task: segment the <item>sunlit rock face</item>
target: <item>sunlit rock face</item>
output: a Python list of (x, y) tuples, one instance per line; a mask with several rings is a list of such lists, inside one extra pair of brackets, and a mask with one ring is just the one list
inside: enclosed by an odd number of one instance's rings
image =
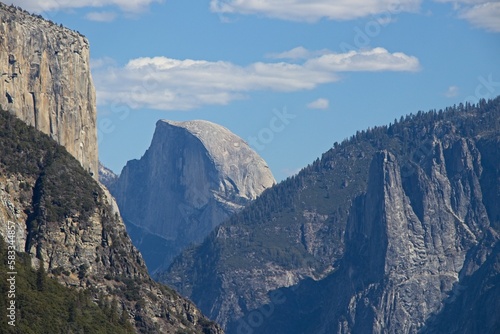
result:
[(8, 110), (22, 120), (49, 135), (61, 145), (81, 163), (83, 167), (97, 178), (98, 158), (96, 120), (96, 98), (90, 71), (89, 50), (89, 42), (85, 37), (78, 33), (15, 8), (0, 3), (0, 104), (4, 110)]
[(113, 194), (116, 198), (134, 241), (144, 255), (150, 271), (169, 264), (172, 258), (187, 246), (194, 242), (199, 242), (230, 215), (239, 210), (276, 182), (265, 161), (240, 138), (222, 126), (206, 121), (177, 122), (162, 120), (157, 122), (156, 130), (150, 147), (141, 159), (128, 162), (115, 184), (111, 187)]

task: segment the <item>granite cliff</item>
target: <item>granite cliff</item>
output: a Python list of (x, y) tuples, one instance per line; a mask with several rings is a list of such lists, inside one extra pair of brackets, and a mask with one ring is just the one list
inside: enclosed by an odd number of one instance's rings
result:
[(89, 41), (80, 34), (11, 6), (0, 3), (0, 92), (0, 105), (28, 124), (45, 133), (68, 150), (82, 165), (85, 170), (93, 174), (97, 179), (98, 159), (96, 120), (97, 113), (95, 93), (90, 71), (89, 48)]
[(430, 333), (446, 331), (460, 332), (461, 325), (471, 333), (492, 333), (500, 330), (498, 310), (500, 272), (499, 268), (500, 190), (500, 98), (475, 105), (463, 105), (404, 117), (390, 125), (360, 132), (334, 147), (297, 175), (275, 186), (219, 227), (199, 246), (185, 252), (175, 260), (167, 272), (157, 274), (160, 280), (171, 284), (192, 300), (208, 315), (223, 325), (228, 333)]
[[(49, 318), (60, 322), (42, 325), (45, 331), (64, 332), (129, 333), (130, 329), (139, 333), (191, 333), (218, 334), (223, 333), (219, 326), (206, 319), (193, 303), (183, 298), (169, 288), (153, 281), (148, 274), (143, 258), (131, 241), (114, 200), (106, 188), (96, 181), (98, 173), (95, 94), (90, 74), (88, 41), (80, 34), (28, 13), (18, 8), (0, 3), (0, 132), (0, 234), (6, 242), (0, 244), (2, 254), (6, 254), (5, 243), (16, 250), (17, 268), (21, 269), (16, 283), (19, 288), (18, 298), (35, 298), (17, 302), (27, 308), (17, 310), (18, 327), (16, 332), (33, 332), (29, 319), (35, 317), (39, 327), (41, 318), (56, 305), (68, 314), (68, 319), (60, 319), (65, 315), (51, 314)], [(105, 327), (99, 328), (100, 323), (87, 324), (103, 318), (92, 318), (88, 310), (92, 309), (94, 313), (100, 308), (109, 319)], [(57, 289), (59, 299), (44, 308), (39, 298), (49, 300)], [(43, 287), (56, 285), (55, 280), (61, 287), (46, 292)], [(43, 283), (47, 274), (53, 285)], [(36, 277), (36, 282), (28, 281), (29, 277)], [(35, 284), (36, 294), (30, 292)], [(68, 302), (63, 297), (66, 290)], [(88, 304), (79, 308), (78, 303)], [(2, 264), (6, 266), (6, 255)], [(3, 296), (0, 304), (5, 305)], [(97, 327), (98, 331), (89, 330)]]
[(155, 133), (150, 147), (141, 159), (129, 161), (118, 178), (110, 188), (117, 201), (134, 243), (143, 253), (150, 271), (154, 272), (157, 268), (169, 266), (172, 258), (193, 242), (201, 242), (212, 230), (233, 213), (238, 211), (275, 183), (273, 176), (264, 160), (259, 156), (240, 138), (222, 126), (206, 121), (197, 121), (177, 122), (161, 120), (157, 122)]

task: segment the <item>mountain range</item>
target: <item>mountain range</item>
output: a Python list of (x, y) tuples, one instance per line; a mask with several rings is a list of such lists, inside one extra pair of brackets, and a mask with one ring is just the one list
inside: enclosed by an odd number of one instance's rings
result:
[(85, 36), (18, 8), (0, 3), (0, 176), (0, 309), (16, 304), (15, 310), (0, 318), (1, 333), (202, 333), (206, 334), (439, 333), (500, 333), (500, 97), (401, 117), (388, 125), (363, 130), (333, 147), (295, 175), (277, 185), (265, 161), (243, 140), (224, 127), (207, 121), (158, 121), (152, 143), (141, 159), (129, 161), (118, 177), (98, 163), (95, 92), (90, 71), (89, 44)]
[(498, 234), (500, 226), (500, 98), (475, 105), (468, 104), (406, 116), (388, 125), (362, 131), (332, 148), (298, 174), (266, 191), (251, 204), (221, 225), (200, 245), (190, 249), (174, 260), (170, 268), (155, 277), (161, 281), (172, 285), (231, 333), (423, 333), (446, 332), (493, 333), (500, 329), (499, 306), (499, 273)]

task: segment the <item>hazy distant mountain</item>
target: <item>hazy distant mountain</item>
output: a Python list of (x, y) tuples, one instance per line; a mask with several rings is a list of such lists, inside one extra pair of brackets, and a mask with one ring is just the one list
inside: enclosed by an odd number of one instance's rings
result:
[(98, 174), (99, 172), (99, 181), (103, 184), (108, 188), (112, 187), (113, 185), (116, 181), (118, 177), (115, 173), (106, 167), (99, 161)]
[(114, 184), (110, 188), (117, 201), (133, 241), (142, 253), (151, 272), (162, 266), (167, 267), (173, 258), (193, 242), (200, 242), (217, 226), (232, 214), (238, 211), (276, 182), (266, 162), (240, 138), (222, 126), (206, 121), (175, 122), (163, 120), (158, 121), (151, 145), (141, 159), (129, 161)]
[(212, 318), (224, 325), (228, 333), (309, 333), (386, 333), (447, 332), (492, 333), (500, 331), (499, 305), (500, 297), (499, 285), (500, 179), (500, 98), (487, 102), (483, 100), (476, 106), (464, 105), (403, 117), (392, 124), (360, 132), (334, 147), (297, 175), (268, 190), (249, 206), (220, 226), (198, 247), (186, 251), (174, 261), (169, 270), (157, 276), (160, 280), (174, 285)]

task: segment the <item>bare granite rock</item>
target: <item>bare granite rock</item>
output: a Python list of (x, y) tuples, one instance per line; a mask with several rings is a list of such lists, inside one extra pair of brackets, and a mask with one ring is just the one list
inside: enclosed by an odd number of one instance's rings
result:
[(85, 169), (97, 178), (98, 164), (98, 156), (96, 118), (97, 113), (95, 92), (90, 71), (89, 42), (85, 37), (78, 33), (0, 2), (0, 105), (28, 124), (45, 133), (67, 149), (82, 165)]
[[(167, 267), (172, 258), (193, 242), (199, 242), (218, 225), (233, 213), (239, 210), (276, 182), (266, 162), (240, 138), (222, 126), (206, 121), (197, 121), (177, 122), (162, 120), (157, 122), (156, 130), (150, 147), (140, 160), (129, 161), (110, 190), (116, 198), (133, 240), (145, 257), (149, 270), (153, 272), (161, 266)], [(159, 251), (158, 244), (163, 248)]]
[[(0, 176), (0, 236), (13, 245), (16, 251), (29, 257), (34, 268), (44, 267), (48, 274), (63, 284), (88, 291), (95, 300), (105, 299), (109, 302), (116, 301), (120, 312), (134, 325), (137, 333), (189, 333), (222, 334), (220, 327), (204, 317), (193, 303), (183, 298), (169, 288), (153, 281), (148, 273), (141, 255), (131, 242), (115, 201), (106, 188), (97, 182), (98, 166), (95, 93), (90, 73), (88, 41), (82, 35), (15, 7), (0, 3)], [(36, 130), (49, 134), (50, 139)], [(22, 121), (38, 130), (27, 127)], [(58, 146), (54, 140), (65, 148)]]
[(99, 177), (99, 181), (105, 186), (109, 189), (110, 188), (111, 188), (116, 181), (118, 177), (114, 172), (106, 167), (100, 162), (99, 163), (99, 171), (98, 169)]

